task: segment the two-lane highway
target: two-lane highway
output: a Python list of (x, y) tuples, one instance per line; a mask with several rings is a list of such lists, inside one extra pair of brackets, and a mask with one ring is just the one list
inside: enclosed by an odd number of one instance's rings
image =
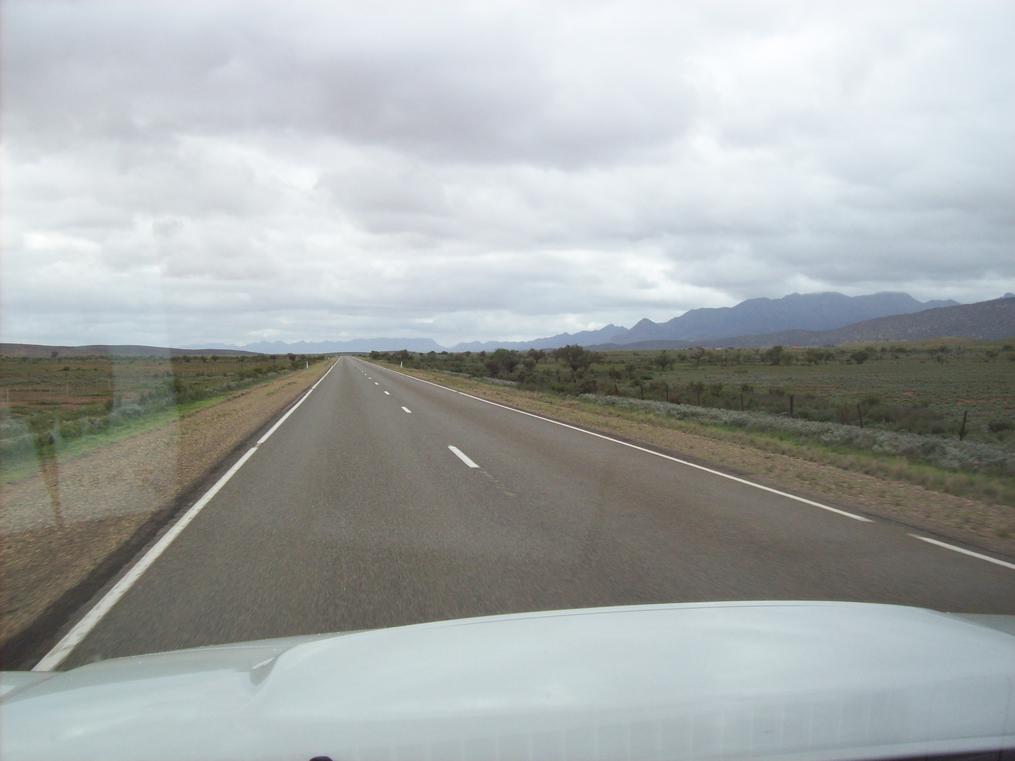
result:
[(250, 639), (378, 627), (482, 614), (614, 604), (742, 599), (832, 599), (906, 603), (948, 610), (1015, 613), (1015, 566), (962, 553), (918, 539), (899, 526), (798, 499), (477, 399), (344, 356), (295, 410), (262, 441), (172, 537), (79, 625), (44, 667), (76, 665), (99, 658)]

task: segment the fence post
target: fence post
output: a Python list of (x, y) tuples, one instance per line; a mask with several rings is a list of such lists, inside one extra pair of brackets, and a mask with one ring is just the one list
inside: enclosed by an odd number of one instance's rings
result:
[(789, 414), (791, 418), (794, 417), (794, 395), (790, 393), (789, 398)]
[(641, 399), (644, 399), (644, 387), (643, 383), (639, 382), (639, 386), (640, 396)]
[(668, 404), (670, 400), (669, 393), (669, 388), (668, 383), (664, 383), (665, 393), (665, 399)]
[(963, 440), (966, 434), (966, 426), (968, 414), (968, 410), (964, 410), (963, 416), (959, 434), (960, 441)]
[(864, 428), (864, 423), (862, 413), (862, 408), (860, 403), (857, 403), (857, 408), (859, 423), (860, 428)]

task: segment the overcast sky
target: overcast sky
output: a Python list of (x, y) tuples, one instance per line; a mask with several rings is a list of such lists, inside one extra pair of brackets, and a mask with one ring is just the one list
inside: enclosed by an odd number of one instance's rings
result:
[(678, 314), (687, 309), (793, 292), (906, 290), (919, 298), (987, 299), (1015, 286), (1015, 2), (658, 3), (614, 2), (341, 3), (57, 2), (3, 3), (2, 158), (2, 337), (13, 342), (190, 344), (383, 336), (430, 336), (440, 341), (531, 337)]

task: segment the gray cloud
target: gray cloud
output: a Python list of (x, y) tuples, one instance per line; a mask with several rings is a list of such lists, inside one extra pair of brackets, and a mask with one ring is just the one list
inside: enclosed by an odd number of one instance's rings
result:
[(1015, 288), (1015, 105), (1015, 7), (1007, 3), (698, 3), (464, 3), (422, 13), (415, 4), (232, 3), (12, 2), (3, 17), (2, 329), (5, 340), (198, 342), (430, 334), (439, 340), (531, 336), (651, 317), (664, 320), (688, 308), (801, 290), (909, 290), (919, 297), (989, 298)]

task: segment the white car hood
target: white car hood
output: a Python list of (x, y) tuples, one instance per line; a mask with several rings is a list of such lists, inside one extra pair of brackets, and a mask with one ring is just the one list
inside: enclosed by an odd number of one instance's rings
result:
[(545, 759), (766, 758), (851, 759), (989, 750), (1015, 746), (1015, 636), (946, 614), (915, 608), (868, 604), (752, 602), (604, 608), (477, 618), (355, 633), (206, 648), (106, 661), (47, 676), (3, 675), (7, 694), (0, 703), (0, 756), (4, 759), (300, 759), (314, 758)]

